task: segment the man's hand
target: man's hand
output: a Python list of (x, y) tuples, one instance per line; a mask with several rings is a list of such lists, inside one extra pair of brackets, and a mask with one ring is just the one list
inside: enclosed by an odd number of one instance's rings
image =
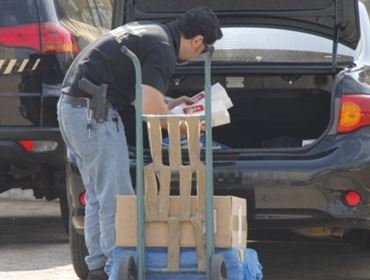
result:
[(180, 98), (170, 99), (170, 101), (168, 103), (168, 109), (171, 110), (175, 107), (182, 103), (187, 102), (188, 102), (192, 103), (192, 99), (190, 97), (183, 95), (185, 96), (178, 97)]
[[(178, 97), (180, 98), (172, 99), (167, 105), (164, 101), (164, 97), (162, 93), (156, 89), (150, 86), (146, 85), (142, 85), (142, 114), (147, 115), (171, 115), (171, 112), (169, 110), (183, 102), (192, 102), (190, 97), (184, 96)], [(185, 136), (187, 132), (187, 127), (183, 124), (180, 128), (180, 133)], [(162, 128), (167, 128), (167, 121), (161, 121)], [(135, 100), (130, 104), (135, 106)]]

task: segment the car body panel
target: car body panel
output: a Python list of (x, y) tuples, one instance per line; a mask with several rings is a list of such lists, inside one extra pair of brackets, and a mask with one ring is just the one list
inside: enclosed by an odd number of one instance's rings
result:
[[(337, 135), (327, 136), (308, 152), (305, 159), (299, 158), (287, 160), (283, 155), (279, 156), (253, 159), (253, 154), (240, 155), (229, 159), (227, 164), (215, 161), (214, 165), (215, 179), (215, 193), (224, 194), (232, 194), (247, 198), (249, 209), (249, 223), (251, 227), (278, 228), (320, 226), (330, 221), (331, 226), (362, 227), (370, 228), (370, 208), (368, 203), (370, 196), (369, 176), (370, 172), (370, 153), (363, 153), (370, 150), (370, 128), (363, 128), (354, 133), (352, 137), (345, 135)], [(353, 208), (346, 206), (342, 200), (343, 193), (350, 188), (361, 192), (363, 202), (360, 206)]]

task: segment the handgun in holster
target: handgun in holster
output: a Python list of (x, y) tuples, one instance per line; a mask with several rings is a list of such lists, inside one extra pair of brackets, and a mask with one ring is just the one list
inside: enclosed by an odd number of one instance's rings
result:
[(91, 96), (90, 107), (91, 111), (92, 109), (93, 116), (96, 121), (100, 123), (105, 122), (107, 119), (108, 108), (107, 103), (107, 93), (108, 85), (106, 84), (102, 84), (98, 86), (94, 84), (85, 78), (81, 78), (79, 81), (78, 85), (79, 89), (83, 91)]

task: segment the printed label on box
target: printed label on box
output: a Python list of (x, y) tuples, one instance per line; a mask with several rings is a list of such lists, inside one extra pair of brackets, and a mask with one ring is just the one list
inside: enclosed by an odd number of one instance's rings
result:
[(192, 114), (203, 111), (205, 110), (203, 105), (195, 105), (197, 106), (187, 107), (183, 109), (184, 114)]
[(192, 105), (197, 102), (204, 98), (205, 98), (205, 96), (204, 92), (202, 92), (196, 95), (191, 98), (192, 102), (186, 102), (186, 105)]

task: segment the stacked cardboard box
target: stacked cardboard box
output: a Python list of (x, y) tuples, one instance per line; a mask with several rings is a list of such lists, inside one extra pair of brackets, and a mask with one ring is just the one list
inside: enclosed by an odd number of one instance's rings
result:
[[(245, 248), (247, 240), (247, 223), (246, 200), (237, 197), (229, 196), (214, 196), (214, 218), (215, 240), (215, 247), (222, 248)], [(116, 245), (122, 247), (136, 247), (137, 243), (136, 235), (137, 231), (136, 224), (137, 219), (136, 212), (136, 196), (117, 196), (116, 205)], [(168, 224), (164, 222), (152, 222), (146, 224), (146, 247), (168, 247)], [(191, 224), (184, 221), (181, 225), (181, 232), (180, 247), (195, 247), (195, 242)], [(180, 204), (178, 196), (170, 196), (170, 207), (169, 212), (170, 216), (179, 216), (179, 206)], [(191, 213), (194, 214), (196, 210), (196, 197), (191, 197)]]

